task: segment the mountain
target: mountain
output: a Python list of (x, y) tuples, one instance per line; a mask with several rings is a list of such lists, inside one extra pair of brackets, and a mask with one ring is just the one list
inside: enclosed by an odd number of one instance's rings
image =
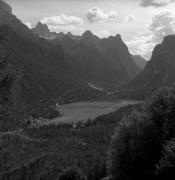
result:
[[(86, 87), (85, 83), (78, 79), (78, 77), (72, 66), (71, 61), (71, 57), (65, 53), (63, 49), (58, 45), (54, 46), (48, 41), (44, 39), (41, 39), (35, 36), (32, 31), (13, 15), (11, 8), (7, 4), (0, 0), (0, 47), (3, 47), (4, 51), (0, 51), (0, 58), (4, 52), (8, 51), (8, 56), (6, 59), (6, 66), (13, 67), (10, 74), (13, 74), (13, 69), (15, 69), (19, 77), (18, 79), (20, 86), (20, 96), (23, 101), (28, 105), (37, 105), (37, 103), (45, 101), (49, 101), (58, 97), (63, 93), (70, 90), (82, 87)], [(2, 82), (2, 87), (7, 95), (8, 93), (8, 85), (9, 80), (7, 78)], [(0, 70), (2, 74), (3, 70)], [(12, 75), (9, 77), (13, 77)]]
[(63, 49), (70, 55), (75, 59), (72, 63), (78, 74), (82, 77), (87, 81), (98, 85), (101, 84), (106, 85), (113, 84), (117, 85), (121, 84), (130, 80), (134, 77), (141, 71), (139, 67), (134, 63), (132, 58), (129, 52), (127, 47), (122, 40), (121, 36), (117, 35), (113, 37), (105, 38), (101, 39), (88, 30), (80, 36), (66, 35), (61, 39), (56, 37), (52, 42), (55, 45), (60, 44)]
[(142, 56), (138, 55), (132, 55), (131, 54), (132, 58), (138, 67), (142, 70), (145, 68), (147, 62)]
[[(130, 80), (138, 74), (140, 70), (133, 61), (127, 47), (122, 40), (120, 35), (112, 37), (101, 39), (93, 34), (89, 31), (87, 31), (81, 36), (75, 36), (70, 33), (65, 34), (61, 33), (52, 33), (47, 26), (40, 23), (32, 30), (31, 30), (25, 25), (14, 15), (10, 6), (4, 2), (0, 0), (0, 46), (3, 46), (4, 51), (8, 51), (9, 55), (6, 60), (8, 66), (15, 70), (18, 78), (14, 77), (14, 81), (18, 81), (19, 87), (19, 95), (22, 101), (31, 106), (54, 100), (62, 95), (77, 89), (84, 89), (90, 88), (89, 83), (96, 87), (104, 87), (100, 85), (118, 85)], [(13, 70), (10, 70), (9, 74), (13, 74)], [(6, 89), (6, 84), (1, 88)], [(54, 34), (54, 39), (50, 38)]]
[(65, 55), (63, 50), (60, 48), (54, 49), (53, 45), (47, 44), (44, 47), (37, 42), (31, 41), (28, 39), (23, 38), (23, 37), (16, 33), (10, 28), (6, 26), (0, 26), (0, 36), (3, 41), (3, 43), (7, 44), (9, 51), (10, 55), (7, 60), (9, 65), (11, 64), (20, 70), (21, 76), (22, 95), (26, 102), (34, 102), (41, 99), (45, 98), (49, 98), (58, 97), (62, 93), (68, 90), (72, 89), (79, 85), (76, 81), (76, 76), (69, 62), (69, 57)]
[(76, 36), (69, 33), (65, 34), (61, 33), (56, 33), (50, 32), (48, 26), (44, 24), (38, 23), (36, 27), (32, 31), (40, 37), (44, 37), (47, 39), (51, 39), (53, 45), (60, 45), (66, 52), (68, 54), (73, 57), (74, 61), (73, 60), (72, 64), (77, 73), (81, 77), (86, 81), (99, 85), (104, 84), (116, 84), (118, 85), (122, 83), (126, 82), (130, 80), (138, 74), (142, 69), (134, 63), (132, 58), (129, 52), (127, 47), (122, 40), (121, 36), (117, 35), (113, 37), (105, 38), (101, 39), (95, 35), (91, 31), (87, 31), (82, 34), (82, 36)]
[[(174, 49), (175, 45), (175, 35), (171, 35), (165, 37), (162, 43), (156, 46), (153, 52), (151, 60), (148, 62), (145, 68), (142, 73), (141, 73), (133, 80), (128, 84), (126, 85), (125, 89), (127, 93), (136, 94), (140, 94), (140, 96), (144, 95), (148, 95), (158, 88), (165, 86), (169, 86), (173, 83), (175, 82), (175, 53)], [(128, 91), (129, 88), (129, 93)]]
[[(61, 39), (65, 36), (65, 34), (61, 32), (60, 33), (52, 32), (50, 30), (48, 26), (46, 25), (48, 24), (44, 24), (40, 22), (38, 22), (36, 26), (33, 28), (32, 27), (32, 32), (36, 35), (41, 38), (46, 38), (44, 39), (52, 40), (56, 38)], [(67, 33), (67, 36), (69, 36), (73, 38), (74, 37), (71, 33)]]
[(123, 41), (120, 35), (119, 34), (115, 36), (111, 36), (108, 38), (98, 39), (98, 41), (96, 41), (96, 46), (103, 56), (107, 62), (109, 67), (109, 68), (108, 72), (110, 76), (109, 78), (111, 78), (116, 77), (116, 81), (113, 82), (122, 82), (120, 83), (126, 82), (130, 80), (136, 76), (140, 71), (140, 70), (135, 64), (129, 52), (128, 48), (124, 42)]

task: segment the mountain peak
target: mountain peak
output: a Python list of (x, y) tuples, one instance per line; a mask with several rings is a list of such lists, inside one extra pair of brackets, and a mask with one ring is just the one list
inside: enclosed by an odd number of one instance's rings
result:
[(118, 39), (122, 39), (121, 35), (119, 34), (118, 33), (115, 37)]
[(68, 37), (72, 37), (73, 36), (71, 32), (69, 32), (66, 34)]
[(46, 37), (47, 38), (51, 36), (51, 33), (47, 25), (48, 24), (43, 24), (40, 22), (39, 21), (35, 28), (32, 29), (32, 30), (34, 33), (35, 34), (39, 35), (41, 37)]
[(39, 21), (35, 28), (45, 30), (43, 31), (47, 31), (50, 32), (50, 31), (47, 25), (45, 24), (43, 24), (40, 22)]
[(84, 32), (82, 36), (83, 37), (90, 38), (88, 37), (93, 37), (95, 35), (89, 30), (88, 30)]
[(5, 16), (3, 15), (10, 14), (11, 16), (12, 13), (12, 9), (8, 4), (1, 0), (0, 1), (0, 16)]

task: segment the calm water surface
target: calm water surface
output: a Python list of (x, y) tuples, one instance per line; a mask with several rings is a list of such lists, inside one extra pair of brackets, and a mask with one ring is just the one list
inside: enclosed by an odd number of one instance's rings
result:
[(62, 105), (59, 110), (62, 114), (62, 117), (57, 118), (43, 123), (45, 125), (61, 123), (70, 123), (80, 121), (87, 121), (88, 119), (92, 119), (92, 120), (101, 115), (109, 113), (114, 111), (120, 108), (128, 105), (137, 104), (138, 102), (139, 101), (127, 100), (120, 100), (122, 101), (114, 102), (79, 102), (70, 104)]

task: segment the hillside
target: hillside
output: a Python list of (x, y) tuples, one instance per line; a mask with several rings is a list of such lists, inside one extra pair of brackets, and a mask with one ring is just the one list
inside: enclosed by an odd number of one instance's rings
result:
[(142, 70), (144, 69), (147, 63), (147, 62), (142, 56), (138, 55), (132, 55), (131, 54), (132, 58), (138, 67)]

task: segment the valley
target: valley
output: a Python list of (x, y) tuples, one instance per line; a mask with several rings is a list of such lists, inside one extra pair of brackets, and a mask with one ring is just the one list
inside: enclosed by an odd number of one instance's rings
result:
[[(171, 174), (175, 177), (175, 80), (175, 34), (174, 17), (167, 13), (152, 18), (152, 24), (144, 37), (141, 26), (136, 25), (141, 20), (130, 17), (126, 17), (118, 12), (108, 11), (95, 6), (85, 14), (84, 4), (82, 8), (83, 13), (79, 12), (81, 5), (87, 1), (70, 0), (78, 6), (69, 7), (70, 3), (66, 3), (67, 14), (61, 14), (63, 7), (52, 5), (59, 2), (54, 0), (34, 1), (27, 2), (15, 0), (0, 0), (0, 180), (125, 180), (170, 179)], [(150, 6), (164, 7), (166, 3), (173, 2), (174, 0), (159, 3), (155, 0), (149, 0)], [(153, 45), (157, 35), (164, 40), (153, 49)], [(144, 0), (138, 0), (142, 10), (147, 8)], [(170, 33), (161, 32), (165, 30), (161, 23), (162, 19)], [(52, 8), (58, 16), (48, 17)], [(22, 8), (26, 11), (28, 18), (24, 21)], [(107, 9), (109, 0), (102, 0)], [(108, 33), (107, 29), (111, 25), (112, 31)], [(38, 5), (37, 13), (32, 9)], [(102, 1), (90, 0), (96, 4)], [(133, 1), (128, 8), (124, 8), (126, 13)], [(119, 21), (112, 21), (117, 17)], [(156, 32), (152, 32), (155, 26)], [(112, 7), (115, 2), (111, 1)], [(43, 12), (38, 11), (39, 7)], [(80, 13), (81, 17), (76, 17)], [(145, 60), (150, 57), (150, 61)]]

